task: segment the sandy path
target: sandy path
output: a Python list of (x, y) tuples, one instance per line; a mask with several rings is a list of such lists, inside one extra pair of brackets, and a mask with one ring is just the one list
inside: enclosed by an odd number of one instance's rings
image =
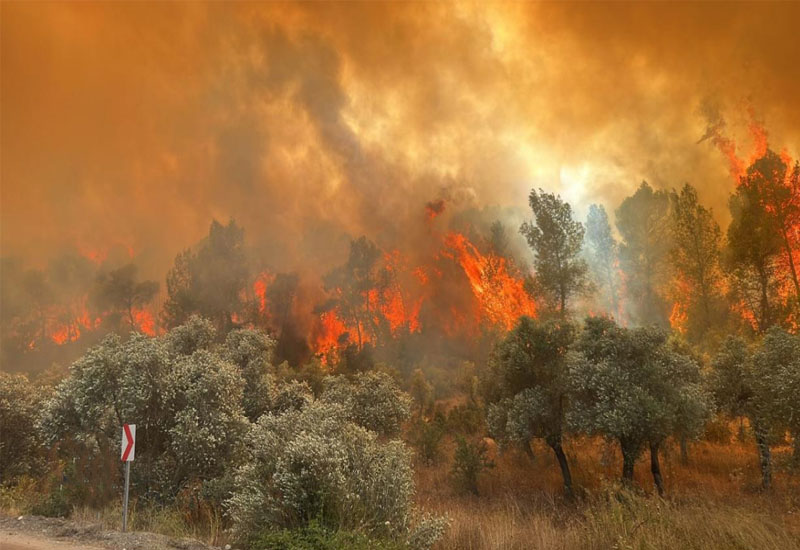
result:
[(0, 550), (100, 550), (102, 547), (88, 545), (85, 543), (79, 543), (63, 540), (55, 540), (18, 533), (12, 533), (5, 531), (0, 534)]
[(100, 525), (75, 523), (69, 520), (34, 516), (5, 516), (0, 513), (0, 550), (178, 550), (221, 550), (198, 541), (189, 539), (175, 539), (162, 535), (144, 532), (134, 532), (122, 533), (118, 531), (103, 530)]

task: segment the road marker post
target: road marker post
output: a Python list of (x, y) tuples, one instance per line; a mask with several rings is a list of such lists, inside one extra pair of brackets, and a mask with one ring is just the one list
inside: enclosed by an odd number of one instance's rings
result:
[(124, 424), (122, 431), (121, 454), (121, 459), (125, 464), (125, 475), (124, 486), (123, 509), (122, 532), (126, 532), (127, 528), (130, 469), (131, 463), (134, 459), (135, 453), (135, 440), (136, 424)]

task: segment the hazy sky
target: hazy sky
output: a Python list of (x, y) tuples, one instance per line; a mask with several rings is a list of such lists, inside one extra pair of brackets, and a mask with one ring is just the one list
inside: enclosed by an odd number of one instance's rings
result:
[(422, 234), (425, 202), (444, 197), (449, 212), (471, 207), (524, 206), (533, 185), (560, 192), (583, 215), (591, 202), (602, 202), (611, 210), (644, 179), (664, 188), (692, 182), (725, 223), (726, 199), (733, 184), (723, 155), (709, 142), (697, 143), (707, 128), (707, 113), (718, 111), (745, 159), (753, 146), (747, 127), (755, 120), (766, 128), (772, 148), (800, 153), (800, 3), (609, 4), (445, 3), (380, 4), (91, 3), (2, 2), (1, 252), (41, 262), (63, 246), (102, 253), (115, 246), (133, 250), (154, 276), (162, 276), (175, 254), (206, 234), (211, 218), (234, 218), (246, 228), (248, 241), (281, 262), (327, 262), (351, 237), (365, 233), (387, 247)]

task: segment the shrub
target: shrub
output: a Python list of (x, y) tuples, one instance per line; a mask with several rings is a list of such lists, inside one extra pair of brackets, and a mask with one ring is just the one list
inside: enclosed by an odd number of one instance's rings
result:
[(220, 476), (241, 454), (246, 422), (242, 408), (244, 381), (239, 370), (212, 349), (213, 327), (203, 320), (194, 317), (185, 325), (174, 329), (164, 337), (150, 338), (135, 333), (124, 343), (118, 336), (109, 336), (71, 366), (71, 375), (57, 387), (54, 396), (46, 401), (38, 429), (49, 437), (48, 443), (63, 446), (69, 434), (77, 448), (70, 448), (91, 462), (102, 462), (106, 457), (118, 460), (120, 425), (127, 422), (137, 424), (137, 464), (132, 481), (139, 494), (171, 500), (186, 481), (207, 480)]
[(350, 420), (363, 427), (384, 436), (394, 436), (400, 432), (401, 424), (409, 417), (411, 409), (411, 397), (401, 390), (390, 376), (381, 372), (367, 372), (355, 376), (352, 381), (341, 375), (326, 378), (321, 399), (326, 402), (336, 403), (344, 407)]
[(484, 420), (484, 414), (481, 408), (471, 402), (453, 407), (449, 412), (447, 416), (447, 425), (450, 432), (468, 435), (473, 435), (479, 432), (483, 426)]
[(421, 369), (415, 369), (411, 376), (410, 385), (410, 392), (413, 397), (420, 412), (427, 411), (434, 404), (434, 395), (433, 386), (427, 380), (424, 373)]
[(313, 400), (312, 390), (307, 383), (292, 380), (275, 388), (271, 401), (270, 412), (279, 413), (291, 410), (301, 410)]
[(245, 382), (243, 397), (243, 406), (245, 415), (252, 421), (256, 420), (270, 408), (269, 398), (274, 386), (274, 380), (269, 373), (275, 346), (274, 340), (261, 331), (250, 329), (238, 329), (232, 331), (227, 335), (222, 353), (223, 357), (231, 363), (237, 366)]
[(457, 446), (454, 457), (454, 461), (451, 473), (454, 483), (458, 489), (478, 496), (478, 476), (487, 469), (494, 467), (493, 462), (487, 457), (488, 449), (486, 443), (482, 440), (471, 442), (461, 436), (457, 436)]
[(43, 392), (36, 388), (22, 375), (12, 375), (0, 372), (0, 483), (5, 483), (18, 476), (34, 473), (41, 467), (41, 442), (35, 429), (35, 424), (43, 399)]
[(729, 424), (729, 419), (720, 415), (714, 417), (706, 424), (703, 436), (705, 440), (713, 443), (724, 444), (730, 443), (733, 434)]
[(265, 527), (270, 530), (303, 528), (315, 521), (327, 529), (357, 530), (371, 537), (401, 541), (415, 532), (410, 529), (412, 508), (413, 480), (409, 453), (404, 444), (398, 440), (380, 441), (376, 434), (350, 421), (347, 408), (337, 403), (314, 401), (301, 410), (289, 410), (282, 413), (264, 415), (252, 426), (248, 439), (248, 460), (238, 469), (233, 494), (227, 503), (229, 514), (233, 521), (235, 534), (242, 540), (252, 542)]
[(440, 444), (444, 435), (444, 431), (440, 423), (425, 421), (424, 419), (420, 419), (413, 424), (410, 435), (412, 443), (416, 446), (419, 456), (423, 463), (430, 465), (438, 461), (440, 453)]

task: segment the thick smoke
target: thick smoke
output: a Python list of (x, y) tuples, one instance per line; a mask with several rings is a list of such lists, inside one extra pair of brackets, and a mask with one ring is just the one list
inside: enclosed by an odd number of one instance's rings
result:
[(512, 231), (519, 225), (531, 186), (560, 192), (583, 216), (591, 202), (605, 203), (610, 213), (644, 178), (658, 188), (693, 183), (724, 223), (726, 198), (733, 184), (725, 157), (707, 141), (697, 144), (709, 126), (701, 106), (712, 97), (728, 122), (724, 131), (747, 149), (750, 108), (763, 122), (775, 147), (798, 151), (800, 79), (793, 25), (800, 14), (798, 5), (683, 5), (371, 4), (40, 4), (5, 3), (2, 8), (2, 252), (41, 266), (67, 248), (105, 257), (113, 250), (131, 251), (147, 277), (161, 279), (177, 253), (206, 234), (210, 219), (237, 219), (260, 258), (278, 269), (323, 272), (340, 262), (351, 238), (365, 233), (381, 246), (410, 252), (430, 245), (425, 206), (443, 198), (447, 217), (461, 212), (505, 212)]

